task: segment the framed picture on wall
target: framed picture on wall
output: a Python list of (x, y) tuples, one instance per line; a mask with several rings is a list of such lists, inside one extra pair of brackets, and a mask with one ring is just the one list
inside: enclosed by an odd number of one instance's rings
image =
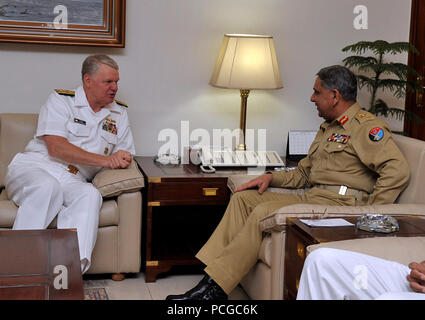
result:
[(125, 47), (125, 0), (0, 0), (0, 42), (11, 42), (73, 45), (119, 47)]

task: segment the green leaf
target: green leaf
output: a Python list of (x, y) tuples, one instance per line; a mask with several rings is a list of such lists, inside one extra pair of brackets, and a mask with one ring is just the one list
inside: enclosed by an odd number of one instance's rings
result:
[(411, 44), (412, 43), (404, 42), (395, 42), (390, 44), (389, 43), (390, 53), (393, 54), (399, 54), (405, 52), (411, 52), (418, 55), (420, 54), (416, 47)]
[(379, 99), (378, 98), (375, 104), (375, 114), (377, 115), (381, 115), (385, 117), (391, 116), (394, 117), (399, 120), (402, 120), (405, 114), (405, 110), (401, 110), (403, 109), (389, 107), (383, 100)]
[(393, 74), (401, 80), (406, 81), (407, 79), (409, 68), (407, 65), (400, 63), (382, 63), (373, 71), (378, 71), (383, 74), (391, 75)]
[(401, 120), (405, 117), (409, 120), (413, 121), (419, 124), (423, 124), (424, 120), (411, 111), (408, 111), (394, 107), (390, 107), (381, 99), (377, 99), (377, 100), (374, 107), (374, 114), (379, 115), (381, 115), (385, 117), (391, 116), (396, 118), (397, 120)]
[[(424, 121), (412, 112), (390, 107), (382, 99), (376, 99), (376, 95), (378, 88), (384, 91), (388, 90), (397, 98), (401, 98), (405, 97), (407, 91), (415, 91), (424, 92), (424, 90), (419, 82), (420, 76), (417, 71), (403, 63), (388, 62), (384, 62), (384, 56), (387, 54), (395, 55), (407, 52), (419, 54), (419, 51), (411, 44), (407, 42), (396, 42), (390, 43), (383, 40), (375, 41), (361, 41), (343, 48), (342, 51), (347, 52), (353, 52), (357, 55), (347, 57), (343, 61), (344, 65), (350, 69), (354, 69), (363, 74), (356, 74), (358, 82), (359, 89), (366, 87), (371, 94), (369, 111), (374, 114), (386, 116), (394, 116), (400, 119), (405, 117), (419, 123)], [(363, 56), (366, 51), (370, 51), (378, 57), (368, 56)], [(387, 77), (382, 80), (381, 76)]]
[(384, 55), (388, 53), (393, 54), (399, 54), (405, 52), (412, 52), (419, 55), (419, 51), (411, 44), (407, 42), (399, 42), (389, 43), (383, 40), (378, 40), (373, 42), (367, 41), (361, 41), (357, 43), (347, 46), (341, 50), (344, 52), (349, 51), (354, 52), (357, 54), (362, 54), (368, 50), (372, 51), (375, 55)]
[(377, 82), (377, 87), (383, 90), (383, 91), (388, 90), (395, 93), (393, 94), (398, 98), (402, 98), (405, 96), (406, 92), (406, 81), (394, 79), (379, 79), (378, 84)]
[(369, 50), (374, 51), (374, 49), (373, 42), (365, 41), (360, 41), (360, 42), (347, 46), (341, 50), (344, 52), (349, 51), (353, 52), (357, 54), (362, 54), (366, 51)]
[(358, 68), (371, 65), (376, 64), (378, 63), (377, 59), (373, 57), (372, 57), (352, 56), (348, 57), (343, 60), (345, 66), (349, 68), (355, 67), (359, 67)]
[(363, 75), (357, 75), (357, 77), (359, 89), (361, 89), (366, 86), (371, 93), (372, 91), (377, 85), (375, 81), (375, 80)]

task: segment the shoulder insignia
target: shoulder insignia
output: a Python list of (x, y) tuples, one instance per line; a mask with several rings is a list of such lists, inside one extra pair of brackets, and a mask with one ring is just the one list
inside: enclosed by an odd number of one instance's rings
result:
[(344, 116), (338, 120), (341, 125), (343, 125), (348, 122), (349, 118), (348, 116)]
[(369, 136), (370, 140), (376, 142), (382, 140), (384, 136), (384, 131), (383, 129), (379, 127), (374, 127), (376, 128), (371, 129), (369, 133)]
[(360, 121), (364, 121), (367, 120), (376, 118), (370, 113), (364, 110), (359, 111), (356, 115), (356, 118)]
[(121, 106), (128, 108), (128, 105), (125, 103), (119, 100), (115, 100), (116, 103)]
[(55, 89), (56, 92), (61, 95), (70, 96), (75, 96), (75, 91), (67, 90), (59, 89)]

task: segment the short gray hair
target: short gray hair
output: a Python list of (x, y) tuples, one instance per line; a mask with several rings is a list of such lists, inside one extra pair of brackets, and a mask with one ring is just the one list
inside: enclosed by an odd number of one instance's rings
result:
[(82, 67), (82, 71), (81, 71), (83, 80), (85, 74), (93, 75), (97, 72), (100, 67), (101, 64), (104, 64), (116, 70), (119, 70), (118, 64), (111, 58), (109, 56), (102, 54), (95, 54), (97, 55), (92, 55), (87, 57), (84, 61)]
[(357, 97), (357, 79), (354, 73), (346, 67), (338, 65), (327, 67), (322, 69), (316, 74), (322, 81), (322, 86), (328, 90), (332, 90), (337, 89), (345, 101), (356, 101)]

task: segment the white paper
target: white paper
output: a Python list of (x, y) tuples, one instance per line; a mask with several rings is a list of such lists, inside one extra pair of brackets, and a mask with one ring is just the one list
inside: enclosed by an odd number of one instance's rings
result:
[(309, 226), (314, 227), (330, 227), (349, 226), (354, 226), (354, 224), (347, 221), (347, 220), (339, 218), (335, 218), (331, 219), (300, 219), (300, 221)]
[(308, 154), (308, 151), (317, 133), (317, 131), (316, 131), (293, 130), (288, 132), (289, 138), (289, 154), (292, 155), (304, 155)]

